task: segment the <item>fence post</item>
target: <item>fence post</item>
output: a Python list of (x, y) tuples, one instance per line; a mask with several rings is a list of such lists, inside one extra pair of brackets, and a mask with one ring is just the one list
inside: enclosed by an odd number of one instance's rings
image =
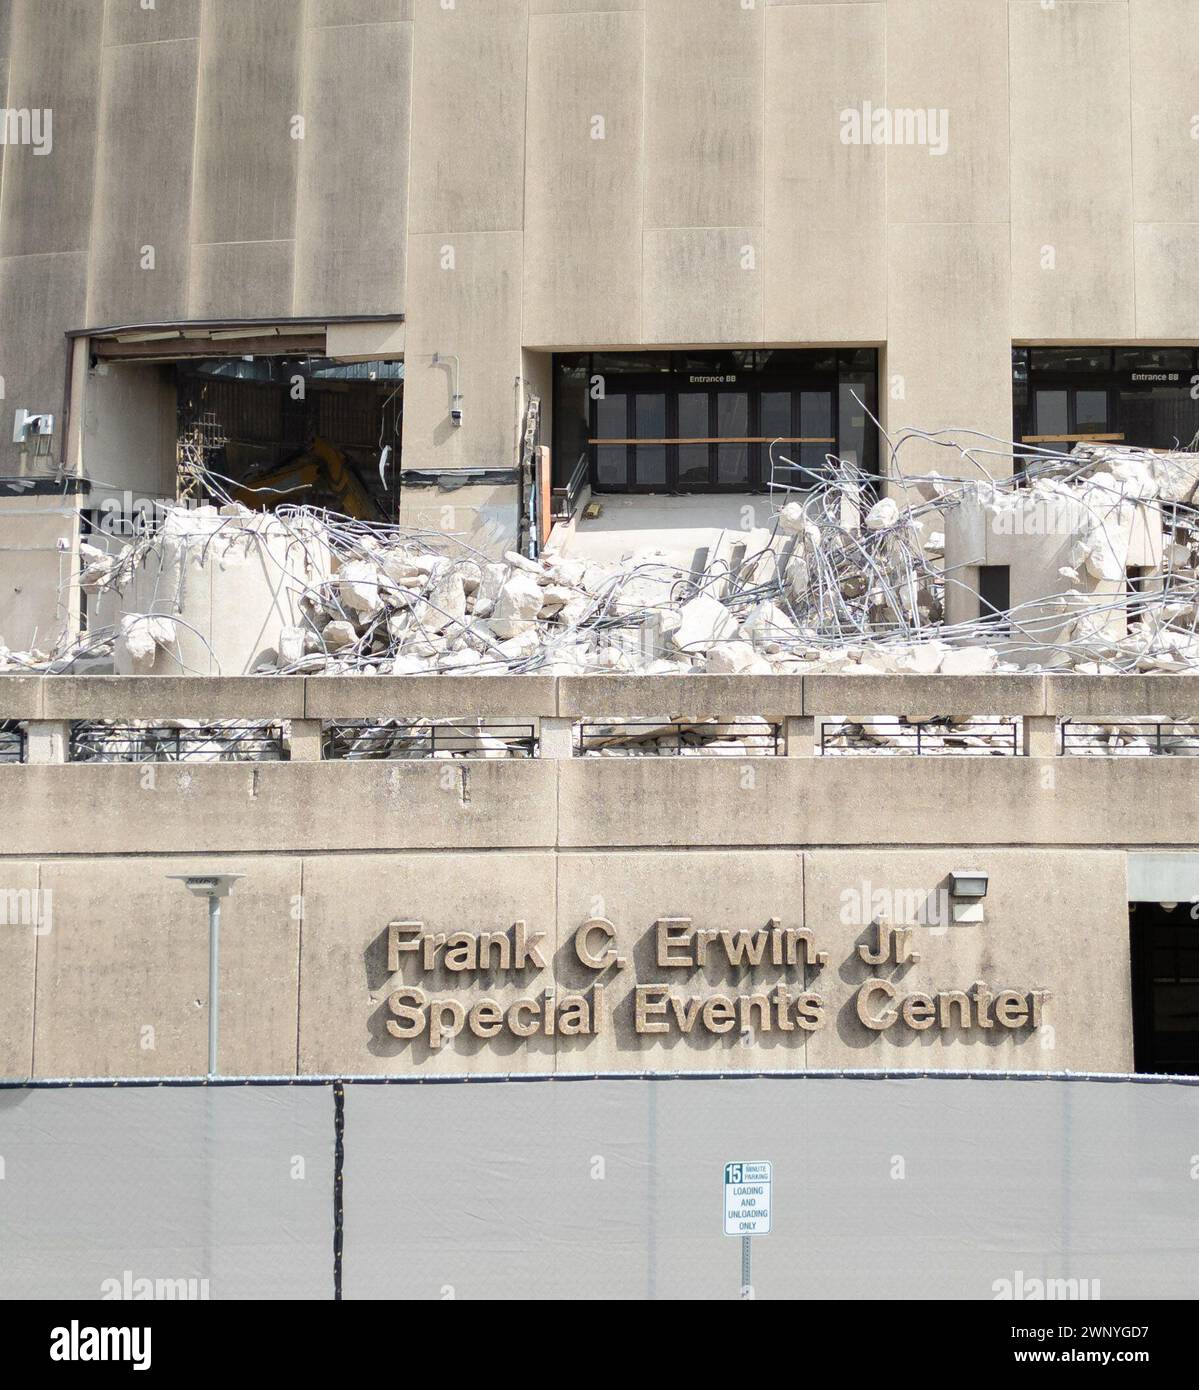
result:
[(1058, 753), (1057, 742), (1058, 725), (1056, 716), (1026, 716), (1023, 721), (1023, 754), (1031, 758), (1045, 758), (1056, 757)]
[(26, 762), (32, 765), (60, 765), (69, 762), (70, 721), (58, 720), (30, 720), (27, 726), (26, 741)]
[(561, 760), (568, 760), (573, 757), (574, 720), (567, 718), (554, 718), (542, 717), (539, 722), (539, 755), (542, 759)]
[(785, 756), (789, 758), (802, 757), (809, 758), (815, 756), (815, 716), (787, 716), (784, 723)]
[(323, 724), (321, 720), (291, 720), (290, 739), (290, 754), (292, 762), (310, 762), (322, 760)]

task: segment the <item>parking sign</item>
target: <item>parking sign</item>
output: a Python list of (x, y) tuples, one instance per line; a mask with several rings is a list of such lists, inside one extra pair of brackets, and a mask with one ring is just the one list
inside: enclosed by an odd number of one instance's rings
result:
[(768, 1234), (771, 1228), (772, 1164), (764, 1161), (727, 1162), (724, 1167), (724, 1234), (732, 1236), (748, 1236)]

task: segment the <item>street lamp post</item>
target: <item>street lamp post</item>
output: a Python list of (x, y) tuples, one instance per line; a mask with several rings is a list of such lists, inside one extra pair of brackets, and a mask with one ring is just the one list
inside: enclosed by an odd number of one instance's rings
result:
[(206, 898), (208, 905), (209, 941), (208, 1042), (208, 1056), (207, 1075), (211, 1081), (217, 1074), (219, 1027), (219, 944), (221, 899), (230, 895), (236, 881), (245, 875), (235, 873), (221, 873), (202, 875), (168, 875), (170, 879), (182, 882), (193, 895)]

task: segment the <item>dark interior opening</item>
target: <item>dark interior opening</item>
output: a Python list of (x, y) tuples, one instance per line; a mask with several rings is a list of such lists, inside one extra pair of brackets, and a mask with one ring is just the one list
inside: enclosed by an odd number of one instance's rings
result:
[(1011, 606), (1009, 566), (979, 566), (979, 616), (981, 620), (1000, 626), (1006, 626), (1006, 614)]
[(366, 521), (394, 521), (398, 518), (399, 468), (403, 399), (403, 363), (389, 361), (346, 363), (320, 358), (255, 357), (251, 360), (224, 358), (179, 362), (177, 368), (179, 434), (182, 443), (190, 443), (237, 501), (256, 509), (271, 510), (284, 502), (323, 507)]
[(879, 465), (879, 435), (872, 419), (878, 408), (878, 363), (875, 349), (745, 350), (556, 354), (554, 361), (554, 485), (563, 488), (584, 471), (594, 491), (667, 493), (762, 492), (774, 487), (809, 488), (829, 473), (829, 454), (877, 477)]
[(1135, 1071), (1149, 1074), (1199, 1075), (1199, 923), (1192, 903), (1181, 902), (1171, 908), (1157, 903), (1133, 903), (1130, 915)]

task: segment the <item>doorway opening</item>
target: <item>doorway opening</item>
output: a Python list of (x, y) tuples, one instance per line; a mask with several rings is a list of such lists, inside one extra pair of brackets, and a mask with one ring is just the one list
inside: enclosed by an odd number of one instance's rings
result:
[(1190, 903), (1130, 903), (1130, 917), (1135, 1069), (1137, 1073), (1185, 1075), (1199, 1075), (1199, 926)]
[(126, 539), (151, 528), (166, 504), (233, 500), (253, 510), (273, 511), (284, 505), (322, 507), (368, 523), (398, 520), (404, 377), (402, 353), (383, 357), (361, 351), (377, 341), (373, 323), (288, 323), (203, 324), (88, 330), (75, 335), (73, 380), (75, 428), (67, 467), (90, 482), (88, 522), (93, 530)]

